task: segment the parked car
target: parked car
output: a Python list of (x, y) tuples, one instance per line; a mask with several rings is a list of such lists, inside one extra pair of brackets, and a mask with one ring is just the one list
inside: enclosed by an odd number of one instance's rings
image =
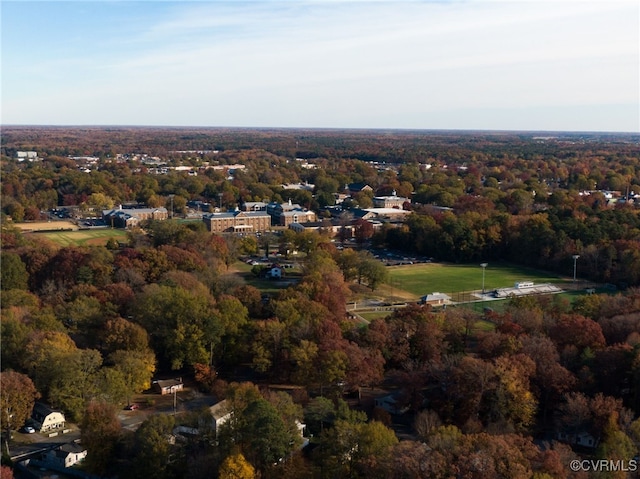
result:
[(139, 406), (136, 404), (131, 404), (127, 406), (126, 405), (125, 410), (135, 410), (139, 409)]
[(23, 427), (23, 432), (27, 434), (32, 434), (36, 432), (35, 430), (36, 429), (31, 426), (27, 426)]

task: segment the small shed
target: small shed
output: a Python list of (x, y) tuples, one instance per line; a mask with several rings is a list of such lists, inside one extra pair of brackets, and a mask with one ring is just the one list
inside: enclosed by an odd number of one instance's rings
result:
[(162, 395), (172, 394), (178, 391), (182, 391), (184, 386), (183, 382), (181, 378), (174, 378), (176, 379), (159, 380), (153, 381), (153, 389), (158, 393)]
[(451, 297), (446, 294), (437, 292), (434, 292), (429, 294), (422, 296), (420, 302), (422, 304), (428, 304), (434, 306), (442, 306), (451, 303)]

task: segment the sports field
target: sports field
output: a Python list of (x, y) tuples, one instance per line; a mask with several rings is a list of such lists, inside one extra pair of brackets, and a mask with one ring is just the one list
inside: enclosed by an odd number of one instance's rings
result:
[(46, 238), (59, 245), (64, 247), (74, 245), (105, 245), (110, 238), (114, 238), (120, 241), (125, 241), (127, 237), (125, 230), (112, 229), (107, 229), (86, 230), (68, 231), (43, 232), (31, 233)]
[[(389, 283), (394, 287), (409, 292), (418, 298), (428, 293), (437, 292), (449, 294), (467, 291), (477, 291), (482, 289), (483, 279), (483, 272), (479, 264), (461, 265), (451, 264), (430, 263), (388, 267)], [(508, 264), (488, 264), (485, 273), (484, 286), (486, 291), (507, 287), (513, 287), (515, 282), (524, 281), (532, 281), (536, 283), (565, 283), (566, 280), (554, 274)]]
[(36, 231), (49, 231), (72, 230), (77, 230), (78, 226), (74, 223), (70, 221), (64, 220), (56, 221), (41, 221), (31, 222), (15, 223), (14, 226), (21, 230), (25, 232)]

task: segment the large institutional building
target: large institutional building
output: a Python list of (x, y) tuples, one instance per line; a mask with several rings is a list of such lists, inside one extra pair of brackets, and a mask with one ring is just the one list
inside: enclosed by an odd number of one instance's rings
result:
[(203, 220), (209, 231), (213, 233), (232, 232), (255, 232), (268, 230), (271, 226), (271, 216), (263, 211), (232, 211), (234, 212), (215, 213), (204, 215)]
[(411, 203), (411, 200), (407, 198), (397, 196), (395, 189), (390, 196), (377, 196), (373, 198), (373, 204), (375, 208), (395, 208), (402, 209), (405, 203)]
[(168, 217), (168, 213), (167, 209), (163, 207), (155, 208), (124, 208), (120, 207), (116, 209), (106, 210), (102, 210), (102, 218), (108, 226), (119, 228), (131, 228), (138, 225), (141, 220), (166, 220)]
[(293, 223), (303, 223), (316, 221), (317, 218), (314, 212), (306, 209), (297, 204), (292, 204), (290, 200), (288, 203), (279, 203), (273, 202), (268, 204), (265, 211), (271, 216), (273, 226), (288, 226)]

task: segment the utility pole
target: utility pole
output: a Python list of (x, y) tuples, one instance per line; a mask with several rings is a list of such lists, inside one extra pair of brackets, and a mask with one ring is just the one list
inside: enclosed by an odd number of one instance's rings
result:
[(11, 427), (13, 424), (12, 420), (13, 418), (13, 414), (10, 414), (10, 410), (7, 406), (6, 410), (7, 418), (7, 428), (6, 432), (5, 441), (6, 453), (9, 458), (10, 456), (9, 441), (11, 438)]
[(172, 385), (171, 390), (173, 393), (173, 413), (174, 417), (176, 415), (177, 405), (177, 387)]

